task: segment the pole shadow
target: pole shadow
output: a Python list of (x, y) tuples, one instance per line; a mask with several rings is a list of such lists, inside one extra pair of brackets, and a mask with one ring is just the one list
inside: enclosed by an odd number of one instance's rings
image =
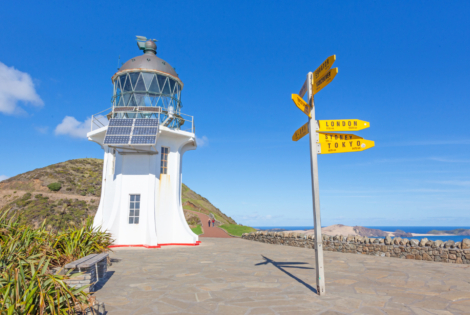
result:
[(314, 269), (316, 268), (297, 266), (300, 265), (309, 264), (305, 262), (277, 262), (264, 256), (265, 255), (261, 255), (265, 260), (266, 261), (256, 264), (255, 265), (255, 266), (266, 265), (271, 264), (278, 269), (287, 275), (303, 285), (308, 289), (316, 294), (317, 294), (317, 290), (313, 287), (299, 278), (284, 269), (285, 268), (307, 269)]

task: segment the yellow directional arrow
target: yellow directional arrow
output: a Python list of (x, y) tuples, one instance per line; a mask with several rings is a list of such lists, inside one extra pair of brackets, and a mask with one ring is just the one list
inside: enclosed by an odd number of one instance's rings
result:
[(309, 133), (308, 128), (308, 123), (306, 123), (300, 128), (296, 131), (292, 137), (293, 142), (294, 141), (298, 141), (299, 140)]
[(318, 142), (322, 143), (327, 142), (333, 142), (345, 140), (362, 139), (364, 138), (352, 134), (332, 133), (317, 133), (318, 135)]
[(327, 73), (316, 81), (313, 82), (313, 95), (315, 95), (317, 93), (330, 83), (335, 77), (338, 72), (338, 68), (336, 68), (329, 70)]
[(315, 82), (319, 80), (322, 76), (326, 74), (326, 73), (332, 66), (336, 59), (336, 55), (332, 55), (325, 60), (313, 73), (313, 81)]
[(300, 96), (296, 94), (292, 94), (292, 99), (297, 107), (303, 112), (310, 118), (311, 118), (311, 113), (310, 115), (311, 108)]
[(321, 148), (320, 154), (341, 153), (353, 152), (362, 151), (374, 147), (375, 145), (374, 141), (362, 139), (355, 139), (353, 140), (347, 140), (330, 142), (326, 143), (326, 142), (318, 144)]
[(347, 131), (360, 130), (365, 129), (370, 127), (370, 123), (365, 121), (354, 119), (349, 119), (345, 120), (318, 120), (318, 125), (319, 129), (317, 131), (321, 132), (336, 131)]

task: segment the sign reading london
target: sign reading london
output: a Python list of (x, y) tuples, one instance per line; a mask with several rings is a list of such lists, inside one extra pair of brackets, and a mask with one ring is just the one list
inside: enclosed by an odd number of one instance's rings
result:
[(365, 129), (370, 127), (370, 123), (365, 121), (354, 119), (348, 119), (346, 120), (318, 120), (318, 127), (317, 131), (349, 131), (360, 130)]
[(362, 151), (371, 148), (375, 146), (375, 142), (370, 140), (360, 139), (355, 139), (353, 140), (349, 140), (320, 143), (318, 144), (321, 148), (320, 153), (322, 154), (339, 153), (344, 153)]

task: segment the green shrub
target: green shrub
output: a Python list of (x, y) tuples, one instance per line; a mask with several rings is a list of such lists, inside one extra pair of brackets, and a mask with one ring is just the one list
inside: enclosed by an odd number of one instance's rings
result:
[(112, 242), (110, 235), (92, 227), (92, 221), (88, 220), (84, 226), (70, 228), (62, 232), (51, 232), (46, 229), (46, 220), (40, 227), (35, 229), (21, 223), (21, 217), (15, 216), (7, 218), (8, 211), (3, 211), (0, 216), (0, 314), (75, 314), (75, 306), (89, 306), (91, 301), (87, 293), (83, 291), (87, 286), (80, 288), (70, 288), (65, 282), (71, 275), (54, 275), (52, 269), (91, 254), (105, 252)]
[(60, 190), (62, 186), (61, 183), (57, 182), (53, 183), (52, 183), (47, 186), (51, 191), (58, 191)]

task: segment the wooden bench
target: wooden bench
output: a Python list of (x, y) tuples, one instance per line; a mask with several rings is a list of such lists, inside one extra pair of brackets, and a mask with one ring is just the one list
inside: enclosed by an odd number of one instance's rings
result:
[(92, 254), (79, 259), (75, 261), (69, 263), (64, 266), (65, 272), (72, 270), (71, 275), (77, 273), (83, 273), (82, 275), (74, 277), (64, 281), (71, 287), (77, 288), (86, 285), (90, 285), (88, 289), (84, 290), (87, 292), (94, 292), (94, 286), (101, 278), (105, 277), (107, 270), (107, 259), (109, 255), (108, 253), (102, 253), (100, 254)]

